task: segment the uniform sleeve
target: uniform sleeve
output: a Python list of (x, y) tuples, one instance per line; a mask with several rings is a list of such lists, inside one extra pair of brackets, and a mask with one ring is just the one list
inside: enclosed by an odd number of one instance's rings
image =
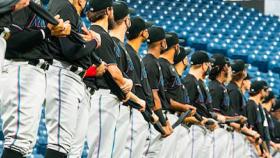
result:
[(72, 14), (68, 13), (73, 11), (73, 9), (70, 4), (64, 3), (62, 3), (57, 6), (56, 7), (55, 3), (53, 3), (49, 5), (49, 10), (48, 10), (51, 14), (55, 16), (56, 15), (60, 15), (60, 18), (64, 20), (64, 21), (69, 20), (72, 26), (76, 21), (76, 19), (74, 14)]
[(39, 45), (45, 38), (50, 36), (50, 32), (47, 28), (43, 29), (42, 27), (38, 27), (32, 26), (31, 25), (36, 16), (35, 15), (28, 7), (12, 14), (12, 16), (14, 23), (9, 27), (10, 29), (11, 35), (9, 39), (7, 41), (7, 48), (10, 49), (15, 50), (19, 52), (23, 52), (32, 48), (35, 46)]
[(221, 108), (221, 106), (223, 98), (223, 91), (222, 93), (221, 89), (218, 89), (217, 87), (215, 88), (210, 88), (209, 91), (210, 89), (210, 94), (212, 98), (212, 102), (213, 110), (220, 113), (224, 110)]
[(108, 64), (117, 64), (117, 59), (115, 53), (115, 52), (117, 48), (114, 44), (112, 40), (113, 39), (109, 39), (105, 37), (106, 35), (102, 33), (99, 35), (101, 35), (101, 39), (102, 43), (101, 47), (96, 50), (97, 57), (98, 55), (102, 60)]
[(155, 64), (148, 64), (147, 63), (146, 68), (148, 79), (151, 89), (159, 89), (159, 69), (157, 65), (156, 66), (156, 62)]
[(249, 125), (252, 127), (254, 127), (256, 123), (257, 119), (257, 110), (255, 106), (249, 103), (246, 105), (247, 119), (249, 120), (247, 120)]
[(191, 103), (194, 103), (196, 99), (197, 92), (197, 88), (195, 83), (190, 80), (189, 80), (185, 78), (184, 80), (183, 78), (183, 83), (188, 93), (189, 98)]
[(43, 30), (37, 29), (29, 29), (25, 28), (21, 30), (19, 30), (14, 28), (12, 29), (11, 30), (11, 36), (7, 41), (7, 47), (8, 49), (12, 49), (17, 51), (22, 52), (31, 48), (32, 48), (37, 45), (44, 40), (44, 37), (42, 31), (43, 31), (45, 35), (47, 35), (51, 33), (47, 30), (49, 29), (41, 29)]
[(240, 109), (240, 105), (241, 107), (240, 102), (241, 102), (240, 99), (240, 93), (236, 90), (231, 90), (233, 91), (229, 91), (228, 95), (229, 94), (230, 101), (230, 105), (236, 112), (240, 112), (237, 110)]

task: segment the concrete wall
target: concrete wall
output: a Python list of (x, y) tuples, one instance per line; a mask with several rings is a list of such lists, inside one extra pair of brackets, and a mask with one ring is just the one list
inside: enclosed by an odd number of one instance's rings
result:
[(271, 14), (275, 15), (280, 16), (280, 0), (265, 0), (265, 14)]

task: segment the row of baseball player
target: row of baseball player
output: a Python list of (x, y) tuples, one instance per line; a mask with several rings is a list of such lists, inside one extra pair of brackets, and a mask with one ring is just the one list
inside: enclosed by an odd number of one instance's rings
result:
[[(269, 112), (275, 102), (275, 96), (270, 92), (265, 81), (254, 81), (250, 87), (250, 80), (246, 70), (246, 65), (241, 59), (231, 63), (227, 58), (220, 54), (214, 55), (210, 58), (204, 50), (193, 53), (189, 64), (187, 58), (189, 51), (179, 46), (180, 40), (176, 33), (167, 33), (160, 27), (155, 26), (139, 17), (130, 18), (130, 14), (136, 12), (123, 1), (101, 0), (90, 0), (86, 14), (92, 25), (89, 29), (85, 27), (80, 16), (85, 12), (86, 0), (51, 0), (48, 5), (48, 13), (40, 12), (41, 7), (28, 0), (6, 0), (0, 3), (0, 25), (3, 39), (7, 42), (6, 46), (5, 57), (1, 70), (0, 85), (0, 109), (5, 140), (2, 158), (18, 158), (30, 155), (36, 142), (36, 138), (43, 104), (46, 111), (46, 124), (48, 135), (48, 143), (45, 158), (80, 157), (86, 140), (89, 146), (89, 157), (98, 157), (102, 158), (113, 157), (119, 158), (128, 157), (224, 157), (243, 157), (252, 154), (269, 157), (271, 150), (278, 151), (280, 145), (276, 143), (279, 132), (279, 123), (273, 120)], [(139, 55), (139, 50), (143, 43), (148, 43), (148, 53), (142, 60)], [(191, 70), (185, 78), (181, 77), (188, 64)], [(250, 92), (250, 100), (246, 101), (244, 95), (246, 91)], [(204, 83), (208, 75), (210, 80), (207, 87)], [(50, 18), (49, 14), (55, 16)]]

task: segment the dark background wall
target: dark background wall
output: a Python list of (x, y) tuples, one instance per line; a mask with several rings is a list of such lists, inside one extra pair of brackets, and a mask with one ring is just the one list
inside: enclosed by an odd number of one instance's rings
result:
[(265, 0), (242, 0), (244, 1), (240, 0), (231, 0), (227, 2), (235, 2), (246, 8), (254, 8), (263, 13), (264, 13), (265, 9)]

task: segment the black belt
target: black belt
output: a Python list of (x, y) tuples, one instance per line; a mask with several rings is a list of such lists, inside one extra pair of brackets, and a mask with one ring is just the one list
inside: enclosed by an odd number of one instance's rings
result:
[(77, 66), (73, 65), (72, 65), (69, 70), (74, 73), (78, 75), (82, 78), (84, 77), (86, 70), (82, 69), (81, 71), (81, 68)]
[(95, 92), (95, 88), (89, 87), (88, 86), (86, 87), (90, 94), (93, 95)]
[(44, 70), (48, 70), (50, 65), (51, 65), (51, 61), (49, 61), (41, 59), (36, 59), (34, 60), (28, 60), (28, 64), (38, 67)]

